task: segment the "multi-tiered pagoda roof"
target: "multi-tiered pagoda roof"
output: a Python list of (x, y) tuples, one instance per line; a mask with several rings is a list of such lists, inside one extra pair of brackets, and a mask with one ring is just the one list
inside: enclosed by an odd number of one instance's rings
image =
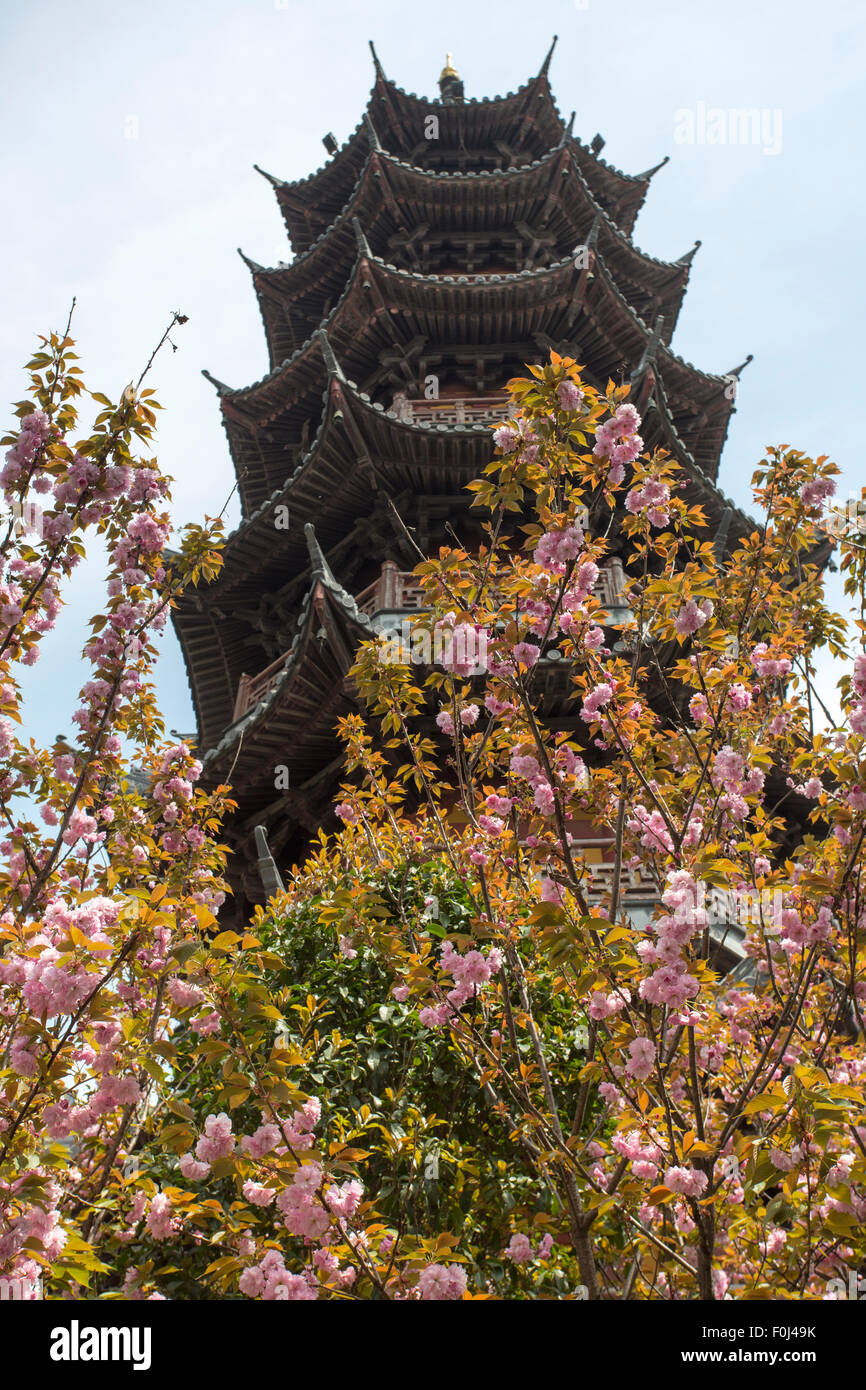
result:
[[(406, 93), (385, 76), (374, 50), (375, 81), (363, 119), (341, 148), (326, 136), (332, 158), (306, 179), (288, 183), (269, 174), (295, 257), (268, 269), (246, 258), (261, 311), (269, 357), (268, 373), (250, 386), (233, 389), (214, 379), (239, 487), (242, 521), (226, 543), (224, 569), (215, 584), (183, 596), (174, 615), (193, 694), (206, 779), (231, 780), (238, 809), (234, 838), (254, 866), (253, 829), (265, 824), (277, 857), (289, 855), (324, 819), (341, 767), (334, 722), (356, 706), (347, 677), (358, 641), (381, 626), (382, 615), (414, 609), (419, 601), (406, 527), (422, 549), (440, 544), (448, 522), (472, 539), (467, 484), (491, 459), (491, 427), (502, 415), (505, 382), (556, 348), (584, 363), (586, 380), (603, 390), (609, 378), (630, 383), (648, 447), (663, 446), (681, 463), (689, 478), (688, 496), (732, 539), (753, 526), (718, 490), (717, 478), (740, 367), (721, 375), (703, 372), (673, 352), (671, 342), (697, 247), (669, 263), (640, 250), (631, 235), (655, 169), (631, 177), (600, 158), (601, 137), (584, 145), (560, 115), (547, 80), (552, 47), (536, 77), (505, 98), (467, 99), (449, 62), (436, 101)], [(570, 727), (554, 659), (539, 686), (551, 721)], [(289, 787), (275, 786), (275, 768), (286, 768)], [(255, 897), (255, 874), (244, 885)]]

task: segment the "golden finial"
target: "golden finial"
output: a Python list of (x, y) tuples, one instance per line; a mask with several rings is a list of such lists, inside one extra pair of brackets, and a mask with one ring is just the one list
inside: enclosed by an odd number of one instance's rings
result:
[(447, 78), (458, 78), (459, 74), (453, 64), (453, 55), (450, 53), (446, 53), (446, 64), (440, 76), (440, 83)]

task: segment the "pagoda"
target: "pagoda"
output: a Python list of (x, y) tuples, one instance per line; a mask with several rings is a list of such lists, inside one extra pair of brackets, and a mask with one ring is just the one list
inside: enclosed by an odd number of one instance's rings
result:
[[(582, 362), (586, 381), (603, 392), (609, 379), (629, 383), (647, 448), (664, 447), (686, 471), (688, 502), (702, 505), (722, 549), (755, 527), (720, 491), (716, 480), (742, 365), (720, 376), (703, 372), (674, 353), (671, 342), (699, 243), (675, 261), (658, 260), (632, 241), (633, 225), (659, 166), (627, 176), (601, 158), (602, 137), (583, 143), (559, 114), (548, 80), (553, 44), (536, 76), (509, 96), (469, 100), (449, 56), (435, 101), (407, 93), (386, 77), (371, 43), (376, 78), (362, 121), (341, 147), (327, 134), (328, 163), (305, 179), (289, 183), (264, 173), (273, 189), (295, 256), (268, 269), (244, 257), (260, 307), (269, 357), (269, 371), (253, 385), (233, 389), (214, 379), (237, 481), (243, 518), (225, 545), (223, 570), (214, 584), (183, 594), (174, 613), (195, 707), (205, 786), (230, 781), (238, 808), (229, 830), (237, 910), (266, 896), (257, 860), (267, 841), (277, 863), (293, 863), (321, 826), (329, 827), (343, 760), (335, 722), (359, 707), (348, 675), (358, 643), (420, 607), (414, 543), (425, 553), (447, 540), (449, 525), (470, 545), (482, 535), (466, 486), (492, 458), (491, 428), (503, 417), (506, 381), (556, 350)], [(570, 681), (553, 651), (538, 679), (542, 716), (555, 728), (580, 727), (568, 705)], [(615, 554), (598, 581), (601, 601), (615, 606), (623, 575)]]

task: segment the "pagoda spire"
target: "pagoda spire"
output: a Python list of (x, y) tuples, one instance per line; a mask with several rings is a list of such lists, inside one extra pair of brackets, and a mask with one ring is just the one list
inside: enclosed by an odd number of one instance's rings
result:
[(239, 246), (237, 249), (238, 254), (253, 274), (259, 273), (266, 269), (262, 265), (248, 257)]
[(440, 74), (439, 85), (442, 100), (444, 104), (461, 104), (464, 100), (464, 88), (463, 83), (453, 63), (452, 53), (447, 53), (445, 66)]
[(387, 82), (387, 78), (376, 51), (373, 41), (368, 41), (371, 54), (373, 59), (376, 77), (383, 82)]
[(283, 186), (284, 181), (272, 175), (262, 168), (255, 162), (252, 167), (267, 180), (268, 180), (275, 189), (279, 189)]
[(215, 388), (220, 396), (231, 394), (233, 389), (214, 376), (206, 369), (202, 369), (202, 374)]
[(738, 366), (732, 369), (724, 375), (728, 377), (734, 376), (738, 379), (741, 373), (753, 360), (753, 354), (749, 353), (744, 361)]
[[(668, 348), (699, 243), (678, 261), (660, 261), (634, 246), (630, 230), (661, 162), (641, 176), (625, 174), (601, 158), (601, 135), (585, 145), (557, 107), (548, 83), (555, 36), (536, 75), (508, 95), (470, 101), (450, 53), (439, 79), (436, 140), (426, 138), (431, 101), (396, 88), (369, 42), (376, 78), (363, 118), (342, 146), (326, 136), (330, 159), (306, 178), (283, 180), (254, 165), (273, 188), (295, 256), (265, 268), (243, 253), (264, 322), (270, 369), (259, 381), (236, 390), (204, 370), (215, 390), (237, 480), (242, 520), (226, 543), (223, 568), (207, 593), (180, 595), (174, 617), (192, 687), (207, 786), (231, 780), (238, 807), (228, 837), (239, 850), (230, 872), (239, 903), (279, 890), (282, 865), (295, 862), (326, 815), (342, 769), (333, 723), (354, 708), (345, 680), (357, 643), (389, 615), (414, 612), (424, 596), (399, 568), (388, 508), (396, 508), (427, 555), (460, 525), (470, 546), (485, 543), (470, 511), (466, 485), (491, 459), (490, 426), (503, 418), (506, 381), (550, 347), (580, 357), (590, 381), (631, 381), (633, 402), (644, 416), (647, 448), (664, 447), (681, 462), (723, 557), (753, 525), (714, 483), (743, 363), (725, 378), (699, 371)], [(292, 787), (308, 790), (275, 799), (269, 750), (290, 749)], [(565, 662), (545, 689), (545, 718), (558, 720), (570, 696)], [(284, 535), (277, 505), (292, 516)]]
[(558, 35), (554, 34), (552, 41), (539, 71), (538, 77), (547, 75), (552, 57), (558, 40)]
[(679, 259), (677, 263), (690, 265), (703, 242), (698, 238), (691, 249), (681, 257)]
[(638, 177), (642, 180), (649, 180), (667, 164), (670, 160), (670, 156), (666, 155), (658, 164), (647, 170)]

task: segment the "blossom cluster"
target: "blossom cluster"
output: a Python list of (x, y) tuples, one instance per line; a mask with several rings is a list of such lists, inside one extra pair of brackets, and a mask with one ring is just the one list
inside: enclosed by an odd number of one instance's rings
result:
[(628, 402), (619, 405), (613, 414), (598, 427), (593, 453), (598, 458), (608, 458), (610, 462), (609, 481), (612, 486), (620, 485), (625, 477), (625, 467), (636, 459), (644, 447), (643, 440), (638, 432), (642, 421), (635, 407)]
[(451, 975), (455, 983), (447, 993), (444, 1001), (434, 1006), (426, 1006), (419, 1011), (419, 1020), (424, 1027), (439, 1028), (454, 1020), (462, 1007), (470, 1000), (478, 997), (485, 987), (502, 966), (502, 955), (498, 948), (492, 946), (486, 954), (475, 948), (461, 955), (447, 939), (441, 950), (441, 967), (444, 972)]

